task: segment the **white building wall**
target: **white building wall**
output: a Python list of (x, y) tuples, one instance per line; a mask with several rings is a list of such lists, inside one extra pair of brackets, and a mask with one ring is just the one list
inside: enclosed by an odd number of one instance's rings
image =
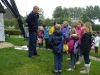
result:
[(4, 17), (3, 13), (0, 13), (0, 42), (3, 41), (5, 41), (5, 37), (4, 30)]

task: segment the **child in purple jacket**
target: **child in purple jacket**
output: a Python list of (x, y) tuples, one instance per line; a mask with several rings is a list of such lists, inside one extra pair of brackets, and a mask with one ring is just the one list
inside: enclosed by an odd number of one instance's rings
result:
[(66, 21), (64, 21), (63, 24), (62, 30), (61, 30), (65, 36), (69, 37), (70, 35), (70, 29), (68, 25), (68, 22)]

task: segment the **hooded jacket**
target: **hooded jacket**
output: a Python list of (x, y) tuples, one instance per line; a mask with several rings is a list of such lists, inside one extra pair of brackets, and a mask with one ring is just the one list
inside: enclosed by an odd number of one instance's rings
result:
[[(58, 30), (55, 30), (53, 34), (51, 36), (50, 34), (49, 42), (48, 40), (49, 44), (52, 44), (53, 48), (53, 53), (56, 54), (56, 52), (54, 51), (59, 50), (59, 45), (60, 45), (62, 40), (62, 36), (66, 39), (67, 39), (66, 36), (63, 35), (62, 31)], [(60, 49), (61, 49), (61, 54), (63, 51), (63, 42), (62, 45)]]

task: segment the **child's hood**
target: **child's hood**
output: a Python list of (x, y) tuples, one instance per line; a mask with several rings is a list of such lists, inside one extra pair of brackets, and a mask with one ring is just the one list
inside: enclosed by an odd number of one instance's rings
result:
[(62, 36), (63, 34), (61, 30), (56, 30), (55, 29), (54, 34), (58, 36)]

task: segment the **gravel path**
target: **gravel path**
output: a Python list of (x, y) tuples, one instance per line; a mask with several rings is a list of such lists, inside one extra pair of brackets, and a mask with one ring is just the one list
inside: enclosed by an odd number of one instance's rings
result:
[(0, 42), (0, 48), (2, 48), (13, 47), (13, 44), (6, 42)]
[(90, 59), (100, 62), (100, 58), (94, 57), (95, 56), (90, 56)]

